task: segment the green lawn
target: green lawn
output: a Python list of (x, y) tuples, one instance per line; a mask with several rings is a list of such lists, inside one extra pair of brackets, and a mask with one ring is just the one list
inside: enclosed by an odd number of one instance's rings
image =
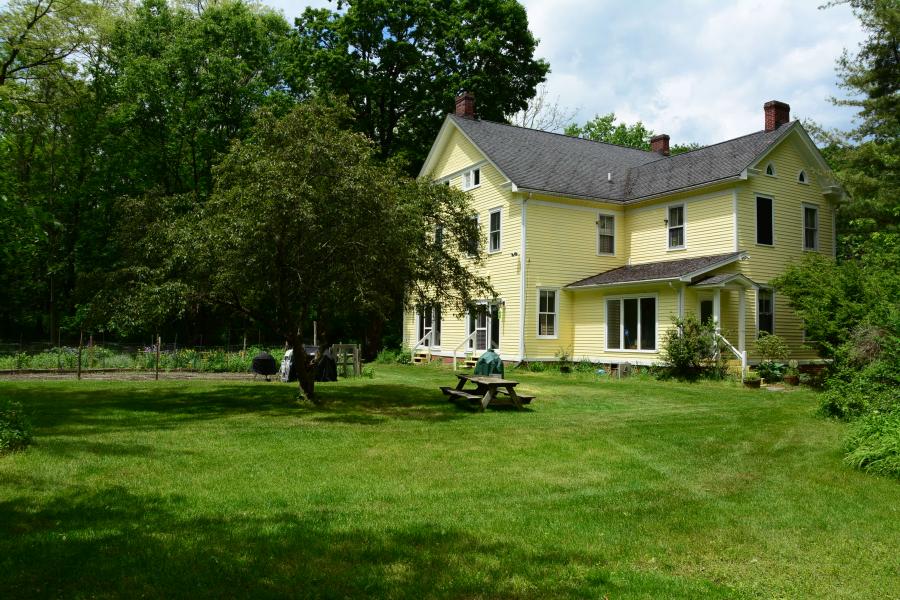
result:
[(375, 378), (320, 385), (326, 408), (296, 404), (294, 386), (259, 382), (0, 382), (0, 393), (16, 397), (33, 410), (38, 436), (30, 450), (0, 458), (0, 597), (422, 597), (797, 598), (900, 598), (900, 483), (850, 470), (841, 463), (840, 442), (844, 426), (816, 417), (816, 397), (810, 392), (777, 393), (745, 390), (733, 384), (671, 384), (641, 378), (620, 382), (554, 374), (515, 374), (537, 397), (530, 411), (465, 412), (446, 402), (437, 387), (452, 384), (452, 373), (438, 368), (377, 365)]

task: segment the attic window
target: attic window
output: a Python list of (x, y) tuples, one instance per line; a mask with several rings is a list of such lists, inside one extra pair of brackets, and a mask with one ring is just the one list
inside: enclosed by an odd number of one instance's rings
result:
[(765, 174), (768, 176), (772, 176), (773, 177), (776, 175), (774, 166), (772, 163), (768, 163), (765, 170)]
[(804, 170), (801, 170), (798, 175), (798, 181), (799, 183), (804, 184), (808, 183), (806, 175)]
[(463, 175), (463, 183), (462, 190), (469, 190), (478, 187), (480, 184), (480, 168), (475, 168), (465, 172)]

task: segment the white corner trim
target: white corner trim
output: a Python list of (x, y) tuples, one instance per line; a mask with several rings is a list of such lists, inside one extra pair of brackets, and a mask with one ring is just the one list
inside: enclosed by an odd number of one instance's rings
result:
[(739, 201), (738, 200), (738, 193), (736, 189), (732, 189), (733, 199), (733, 226), (734, 248), (735, 253), (739, 251), (739, 237), (738, 214)]
[(524, 194), (521, 199), (521, 222), (520, 245), (520, 284), (519, 307), (519, 356), (521, 361), (525, 360), (525, 351), (526, 301), (526, 235), (527, 229), (526, 225), (527, 207), (528, 199)]

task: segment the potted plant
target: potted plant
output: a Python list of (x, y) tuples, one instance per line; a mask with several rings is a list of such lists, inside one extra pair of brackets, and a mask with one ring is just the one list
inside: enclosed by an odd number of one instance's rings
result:
[(788, 366), (783, 376), (784, 382), (790, 385), (794, 386), (799, 385), (799, 376), (798, 361), (793, 359), (788, 362)]
[(752, 388), (759, 389), (761, 384), (761, 379), (758, 373), (753, 372), (749, 372), (744, 379), (744, 387)]

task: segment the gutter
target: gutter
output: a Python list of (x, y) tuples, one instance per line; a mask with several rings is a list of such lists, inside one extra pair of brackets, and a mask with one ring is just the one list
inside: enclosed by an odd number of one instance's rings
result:
[(522, 363), (525, 359), (525, 353), (526, 349), (525, 344), (526, 298), (526, 231), (527, 201), (531, 196), (530, 192), (526, 198), (523, 194), (521, 201), (521, 205), (520, 262), (520, 325), (519, 359)]

